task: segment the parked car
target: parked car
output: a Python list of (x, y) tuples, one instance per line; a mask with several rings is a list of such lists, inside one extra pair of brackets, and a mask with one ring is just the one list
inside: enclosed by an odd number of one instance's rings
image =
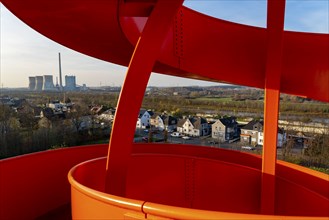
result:
[(178, 132), (174, 132), (170, 135), (173, 137), (181, 137), (183, 135)]
[(249, 150), (253, 150), (256, 148), (252, 146), (242, 146), (241, 149)]

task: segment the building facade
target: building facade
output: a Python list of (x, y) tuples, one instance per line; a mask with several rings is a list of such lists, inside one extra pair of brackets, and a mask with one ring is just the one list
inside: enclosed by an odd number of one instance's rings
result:
[[(249, 144), (254, 146), (258, 145), (263, 146), (264, 142), (264, 136), (263, 129), (264, 125), (262, 120), (253, 120), (248, 123), (248, 124), (241, 128), (241, 132), (240, 137), (241, 142)], [(278, 132), (277, 147), (282, 147), (283, 145), (286, 141), (286, 134), (284, 130), (280, 128), (278, 128)]]
[(212, 138), (213, 138), (221, 142), (223, 142), (231, 140), (238, 137), (239, 136), (238, 129), (238, 123), (237, 123), (235, 118), (234, 117), (230, 117), (228, 118), (224, 118), (216, 120), (214, 124), (212, 124)]
[(177, 126), (177, 131), (185, 135), (190, 136), (197, 137), (202, 136), (206, 136), (210, 134), (210, 127), (206, 120), (204, 118), (198, 117), (197, 118), (193, 117), (192, 118), (188, 118), (179, 120)]
[(165, 130), (170, 131), (174, 131), (177, 127), (177, 118), (176, 118), (172, 116), (166, 115), (161, 115), (155, 114), (151, 117), (150, 122), (151, 126), (161, 131)]
[(139, 114), (137, 119), (136, 128), (146, 128), (150, 127), (150, 123), (151, 117), (155, 114), (152, 111), (148, 110), (140, 110)]

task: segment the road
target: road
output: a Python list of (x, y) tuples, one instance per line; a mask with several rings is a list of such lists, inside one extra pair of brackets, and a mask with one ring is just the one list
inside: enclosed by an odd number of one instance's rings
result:
[[(181, 144), (186, 144), (202, 146), (214, 147), (240, 151), (253, 153), (257, 154), (261, 154), (262, 150), (262, 147), (257, 147), (253, 150), (251, 150), (241, 149), (242, 143), (238, 141), (233, 143), (215, 143), (214, 145), (214, 141), (210, 136), (206, 137), (191, 137), (191, 139), (187, 140), (184, 139), (180, 137), (171, 137), (169, 132), (167, 141), (168, 143)], [(137, 136), (134, 141), (137, 142), (143, 142), (143, 137), (149, 138), (148, 137), (148, 133), (143, 131), (146, 129), (136, 129), (136, 131), (135, 135)], [(303, 149), (300, 147), (295, 147), (291, 149), (291, 154), (295, 155), (299, 155), (303, 153)], [(156, 134), (153, 134), (153, 137), (158, 140), (162, 140), (164, 139), (163, 132), (160, 132)], [(277, 151), (278, 158), (282, 157), (282, 148), (278, 148)]]

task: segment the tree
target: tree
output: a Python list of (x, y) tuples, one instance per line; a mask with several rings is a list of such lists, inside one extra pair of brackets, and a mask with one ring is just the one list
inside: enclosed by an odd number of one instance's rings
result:
[(10, 107), (6, 105), (1, 104), (0, 107), (0, 133), (3, 134), (7, 133), (9, 131), (10, 127), (10, 119), (13, 115), (13, 113)]
[(324, 133), (316, 135), (312, 140), (310, 140), (308, 145), (304, 152), (306, 156), (310, 156), (308, 161), (309, 165), (314, 166), (322, 166), (324, 165), (329, 166), (329, 135), (325, 133)]
[(70, 120), (71, 118), (72, 123), (76, 130), (76, 132), (80, 132), (78, 131), (81, 129), (81, 125), (84, 121), (84, 115), (85, 117), (88, 113), (88, 109), (86, 108), (84, 108), (80, 105), (75, 105), (73, 109), (67, 115)]
[(168, 132), (166, 128), (164, 131), (164, 135), (163, 133), (164, 137), (164, 142), (167, 143), (168, 139)]

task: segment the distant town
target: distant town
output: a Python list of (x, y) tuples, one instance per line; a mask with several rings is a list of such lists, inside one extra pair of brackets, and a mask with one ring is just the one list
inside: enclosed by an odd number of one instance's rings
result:
[[(0, 153), (0, 158), (4, 158), (37, 151), (94, 143), (108, 143), (116, 108), (120, 87), (104, 87), (83, 89), (76, 86), (74, 76), (65, 76), (65, 85), (62, 89), (58, 81), (53, 87), (51, 75), (29, 77), (29, 87), (27, 92), (8, 90), (3, 92), (0, 98), (0, 109), (2, 113), (0, 119), (1, 144)], [(152, 87), (147, 88), (142, 107), (139, 114), (136, 118), (136, 127), (135, 142), (166, 142), (171, 143), (194, 144), (211, 147), (218, 147), (260, 154), (263, 146), (263, 90), (236, 86), (200, 87), (195, 87), (170, 87), (166, 88)], [(277, 145), (279, 158), (287, 160), (297, 160), (299, 164), (311, 166), (317, 165), (329, 170), (329, 149), (321, 146), (329, 143), (329, 104), (285, 95), (281, 96), (281, 107)]]

